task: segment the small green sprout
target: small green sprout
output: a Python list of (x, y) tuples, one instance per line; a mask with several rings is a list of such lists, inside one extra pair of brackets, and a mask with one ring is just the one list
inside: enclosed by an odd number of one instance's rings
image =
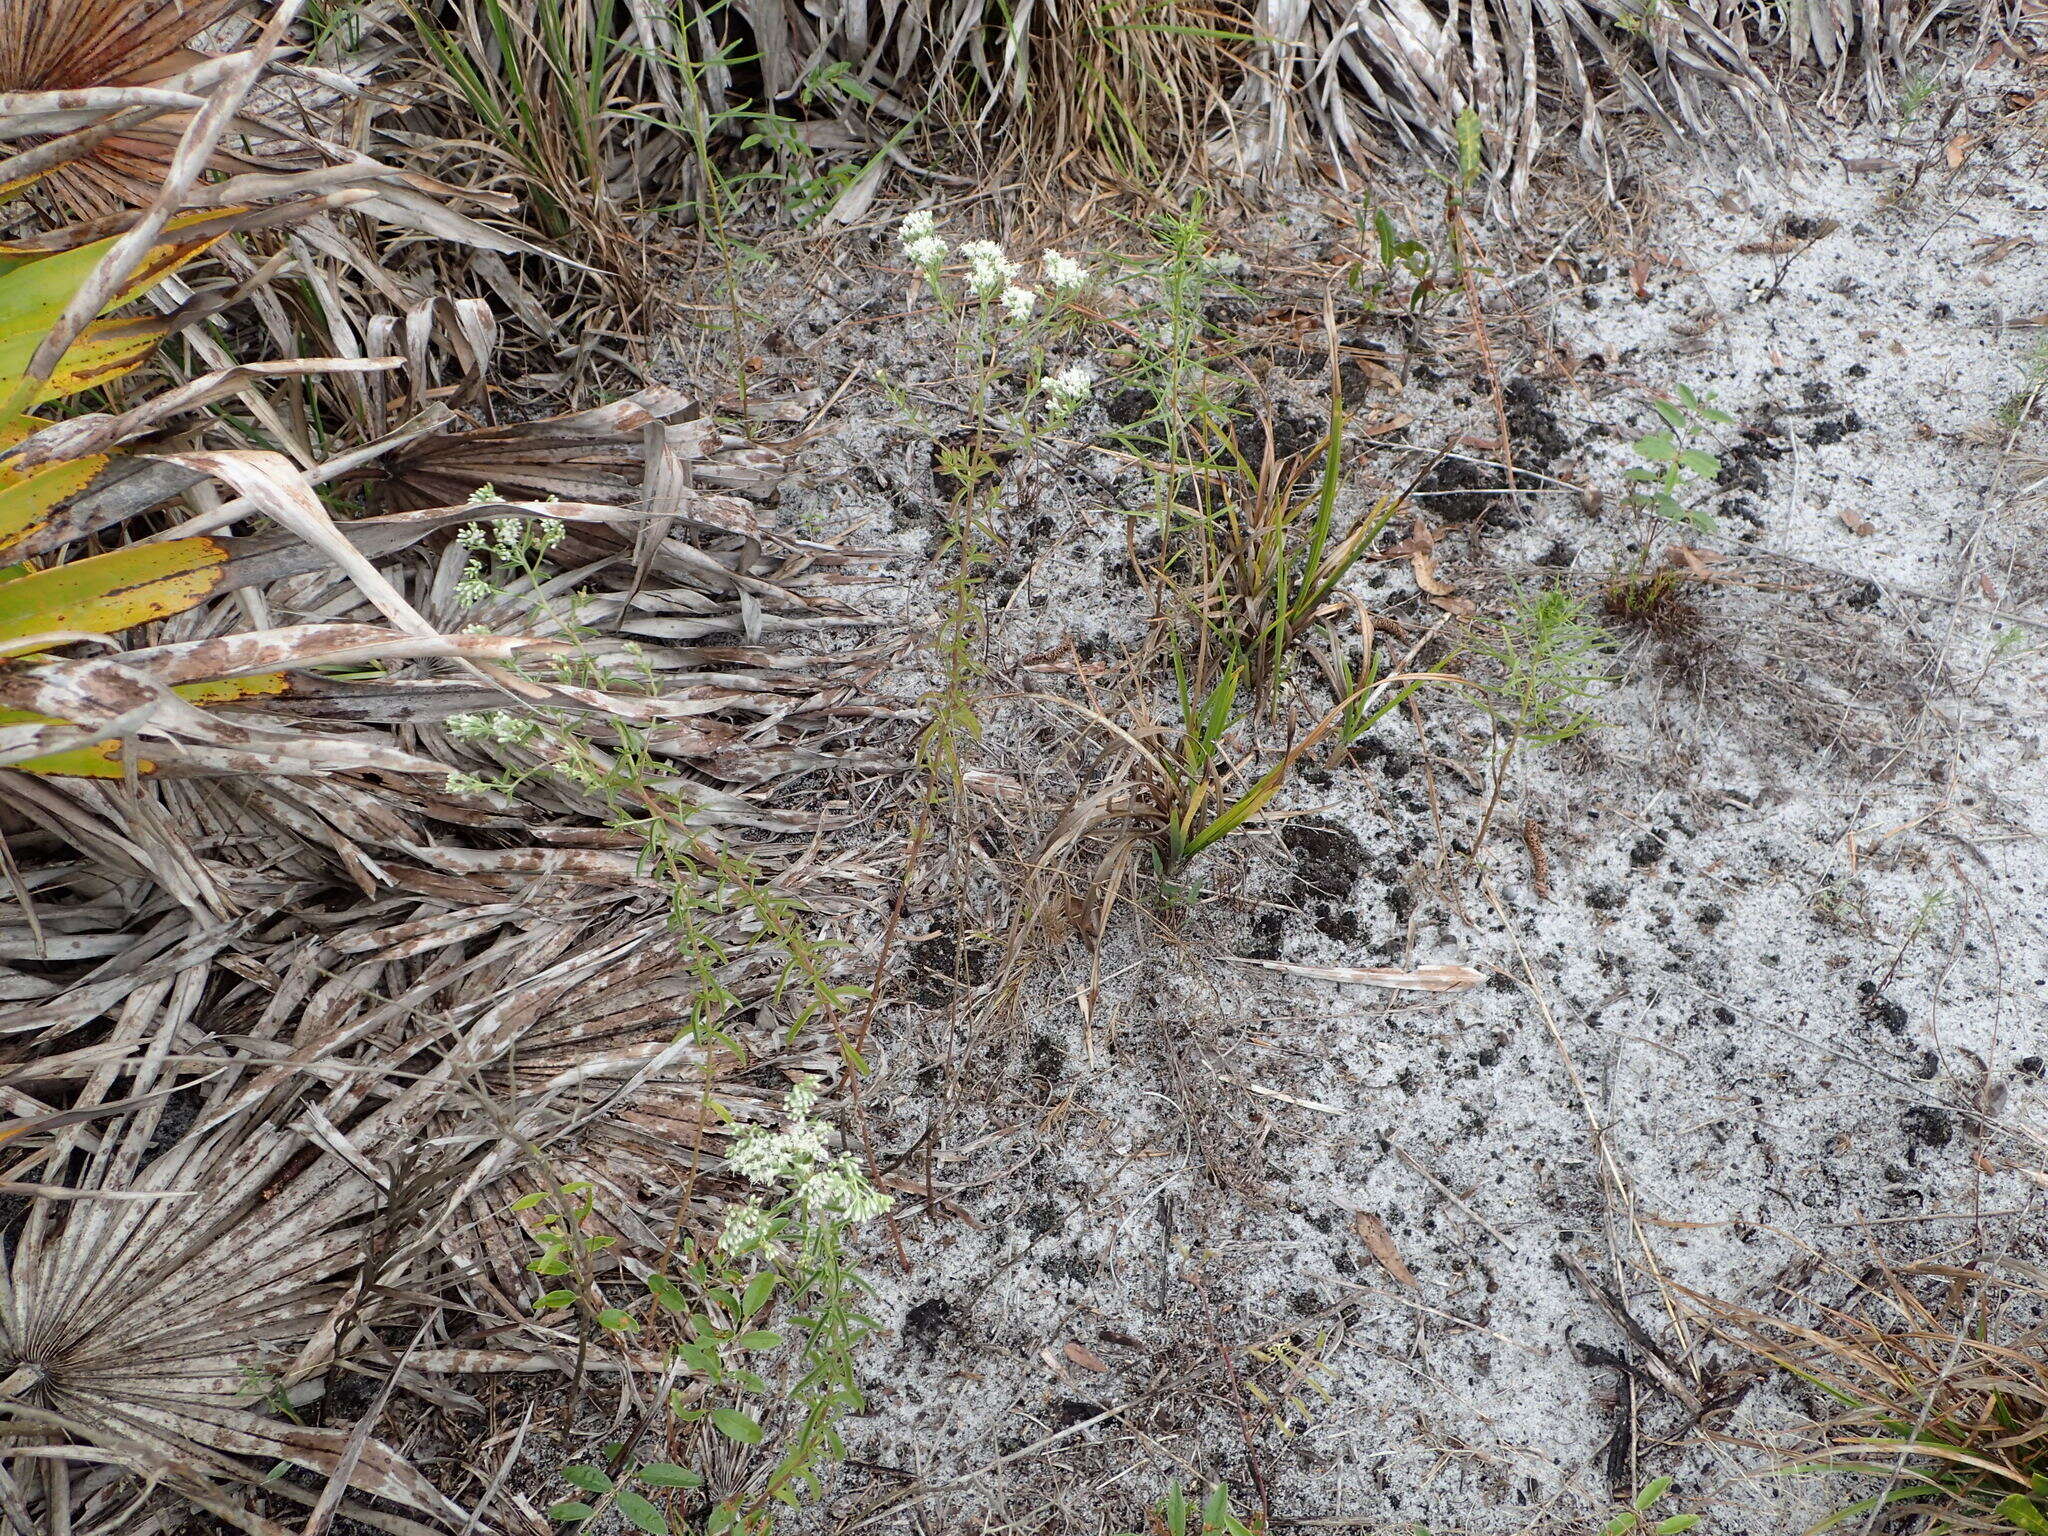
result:
[(1677, 389), (1677, 401), (1655, 400), (1648, 402), (1665, 424), (1665, 430), (1640, 437), (1631, 445), (1641, 464), (1626, 471), (1633, 503), (1669, 520), (1709, 533), (1716, 531), (1716, 519), (1701, 506), (1688, 504), (1680, 494), (1717, 481), (1721, 466), (1719, 458), (1693, 444), (1708, 425), (1731, 425), (1734, 419), (1683, 384)]
[(1651, 1509), (1671, 1490), (1673, 1478), (1661, 1476), (1648, 1483), (1636, 1494), (1628, 1509), (1617, 1515), (1602, 1528), (1601, 1536), (1677, 1536), (1699, 1524), (1703, 1517), (1697, 1514), (1681, 1514), (1655, 1519)]

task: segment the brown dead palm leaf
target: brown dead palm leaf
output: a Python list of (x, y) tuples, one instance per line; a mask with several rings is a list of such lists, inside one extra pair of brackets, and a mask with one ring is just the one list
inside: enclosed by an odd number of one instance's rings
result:
[[(314, 1497), (271, 1476), (279, 1462), (344, 1479), (353, 1494), (389, 1501), (416, 1516), (398, 1521), (348, 1497), (342, 1509), (393, 1531), (445, 1530), (462, 1512), (392, 1450), (343, 1426), (314, 1426), (286, 1408), (317, 1394), (340, 1358), (382, 1349), (367, 1329), (387, 1312), (382, 1290), (413, 1288), (433, 1266), (432, 1217), (391, 1208), (403, 1181), (376, 1160), (401, 1143), (432, 1095), (419, 1087), (363, 1114), (361, 1095), (331, 1094), (325, 1109), (303, 1102), (304, 1129), (284, 1117), (212, 1114), (235, 1078), (198, 1023), (210, 988), (208, 955), (187, 951), (181, 963), (136, 984), (110, 1011), (106, 1037), (88, 1051), (16, 1065), (11, 1078), (73, 1099), (73, 1111), (17, 1120), (16, 1184), (29, 1203), (11, 1232), (0, 1274), (0, 1433), (11, 1457), (36, 1457), (47, 1471), (24, 1490), (47, 1530), (62, 1529), (77, 1503), (106, 1503), (102, 1463), (165, 1486), (248, 1531), (272, 1529), (253, 1505)], [(185, 1133), (169, 1114), (174, 1096), (198, 1119)], [(431, 1180), (406, 1196), (432, 1203)], [(21, 1183), (25, 1164), (41, 1170), (34, 1183)]]
[(667, 490), (673, 504), (662, 511), (720, 531), (759, 534), (753, 516), (730, 496), (702, 496), (699, 487), (760, 489), (782, 479), (783, 454), (722, 429), (701, 404), (669, 386), (651, 386), (605, 406), (532, 421), (439, 432), (403, 444), (363, 472), (380, 502), (396, 512), (451, 505), (490, 485), (508, 501), (545, 500), (622, 505), (641, 501), (651, 443), (657, 457), (673, 462), (688, 480)]
[[(69, 109), (89, 120), (74, 125), (62, 117), (62, 102), (35, 103), (52, 115), (53, 133), (10, 135), (15, 152), (39, 148), (60, 159), (43, 182), (57, 203), (82, 218), (148, 203), (165, 178), (184, 125), (213, 69), (211, 58), (192, 47), (201, 35), (247, 7), (248, 0), (73, 0), (58, 8), (33, 0), (0, 0), (0, 91), (34, 98), (49, 93), (91, 93)], [(222, 164), (240, 164), (239, 157), (228, 155)]]
[(1987, 14), (1958, 0), (1886, 0), (1862, 6), (1763, 6), (1748, 0), (1489, 0), (1466, 7), (1435, 0), (1369, 0), (998, 6), (979, 0), (947, 0), (907, 13), (867, 0), (831, 0), (822, 4), (748, 7), (769, 93), (779, 101), (800, 99), (821, 67), (843, 69), (877, 105), (867, 139), (877, 142), (915, 119), (954, 155), (1015, 164), (1033, 184), (1077, 170), (1149, 186), (1227, 174), (1368, 168), (1394, 151), (1457, 163), (1461, 116), (1480, 125), (1485, 173), (1517, 208), (1533, 170), (1555, 140), (1574, 139), (1585, 157), (1604, 165), (1630, 117), (1689, 143), (1712, 138), (1734, 124), (1750, 145), (1783, 143), (1792, 120), (1779, 63), (1812, 71), (1821, 90), (1881, 108), (1927, 35), (1949, 23), (1968, 28)]
[[(788, 1085), (803, 1075), (828, 1088), (843, 1070), (840, 1054), (817, 1028), (790, 1035), (776, 961), (748, 947), (737, 924), (723, 932), (729, 958), (717, 967), (716, 990), (728, 996), (714, 1030), (704, 1030), (707, 984), (702, 952), (692, 955), (662, 914), (616, 919), (603, 928), (574, 919), (501, 936), (447, 993), (448, 1008), (475, 1016), (448, 1058), (449, 1070), (467, 1085), (466, 1108), (452, 1099), (440, 1140), (486, 1146), (450, 1247), (508, 1296), (521, 1296), (535, 1280), (527, 1265), (537, 1251), (519, 1202), (574, 1184), (595, 1191), (588, 1230), (615, 1238), (604, 1265), (655, 1266), (687, 1236), (704, 1239), (736, 1181), (720, 1176), (724, 1151), (744, 1126), (777, 1122)], [(517, 998), (505, 998), (491, 987), (507, 960), (529, 979)]]

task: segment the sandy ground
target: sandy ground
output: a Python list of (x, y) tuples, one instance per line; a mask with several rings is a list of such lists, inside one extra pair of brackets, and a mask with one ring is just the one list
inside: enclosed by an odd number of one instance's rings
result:
[[(1411, 504), (1440, 534), (1440, 572), (1483, 615), (1534, 582), (1599, 597), (1614, 571), (1692, 545), (1691, 618), (1666, 635), (1615, 625), (1614, 683), (1595, 703), (1603, 727), (1517, 764), (1475, 871), (1456, 853), (1482, 815), (1488, 724), (1470, 707), (1432, 704), (1426, 736), (1389, 722), (1355, 761), (1302, 776), (1276, 818), (1200, 869), (1207, 897), (1167, 922), (1119, 921), (1093, 961), (1075, 944), (1035, 968), (1016, 1007), (996, 1008), (985, 986), (1011, 916), (930, 885), (907, 915), (884, 1069), (865, 1094), (877, 1149), (900, 1163), (900, 1245), (877, 1229), (871, 1411), (846, 1426), (851, 1459), (816, 1528), (1091, 1532), (1127, 1529), (1170, 1479), (1224, 1479), (1285, 1529), (1584, 1532), (1644, 1480), (1668, 1472), (1711, 1531), (1761, 1536), (1804, 1529), (1829, 1489), (1754, 1476), (1759, 1456), (1701, 1432), (1765, 1436), (1803, 1411), (1690, 1318), (1684, 1294), (1838, 1300), (1865, 1259), (2028, 1249), (2036, 1240), (2048, 1006), (2040, 701), (2048, 651), (2048, 513), (2038, 492), (2048, 288), (2041, 139), (1989, 84), (1970, 84), (1952, 118), (1820, 145), (1799, 173), (1668, 162), (1635, 190), (1654, 214), (1558, 220), (1554, 261), (1498, 261), (1486, 304), (1523, 495), (1501, 495), (1495, 406), (1456, 302), (1427, 325), (1375, 332), (1389, 362), (1358, 419), (1412, 422), (1359, 444), (1352, 502), (1426, 464), (1397, 445), (1458, 451)], [(822, 525), (860, 522), (901, 556), (884, 599), (908, 635), (930, 626), (944, 500), (896, 379), (943, 421), (949, 381), (900, 275), (878, 282), (850, 255), (814, 285), (775, 365), (831, 387), (859, 368), (791, 506)], [(1046, 686), (1068, 639), (1089, 654), (1135, 635), (1142, 603), (1118, 572), (1140, 476), (1077, 450), (1000, 515), (987, 688)], [(1651, 523), (1622, 504), (1629, 441), (1654, 425), (1644, 399), (1688, 384), (1737, 419), (1710, 434), (1726, 466), (1711, 535)], [(1086, 777), (1033, 712), (990, 703), (979, 765), (1055, 809)], [(1484, 984), (1439, 998), (1334, 984), (1237, 965), (1246, 956), (1325, 965), (1471, 964)], [(1294, 285), (1334, 234), (1312, 214), (1245, 239), (1254, 295)], [(1446, 617), (1395, 559), (1361, 568), (1352, 585), (1376, 614), (1422, 630)], [(1269, 397), (1310, 424), (1322, 410), (1323, 361), (1312, 345), (1267, 374)]]

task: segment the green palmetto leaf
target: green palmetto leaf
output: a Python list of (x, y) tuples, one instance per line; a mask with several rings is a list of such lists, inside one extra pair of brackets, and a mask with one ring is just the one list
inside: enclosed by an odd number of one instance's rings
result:
[(45, 526), (57, 507), (86, 488), (112, 460), (106, 455), (96, 455), (60, 462), (25, 473), (10, 472), (0, 463), (0, 552)]
[[(118, 237), (105, 239), (19, 263), (0, 275), (0, 403), (0, 418), (10, 421), (37, 402), (76, 392), (133, 370), (167, 329), (148, 321), (103, 322), (86, 330), (70, 347), (47, 383), (31, 388), (26, 376), (34, 353)], [(243, 209), (193, 213), (169, 221), (166, 239), (151, 248), (138, 268), (100, 310), (104, 315), (144, 294), (228, 233)]]

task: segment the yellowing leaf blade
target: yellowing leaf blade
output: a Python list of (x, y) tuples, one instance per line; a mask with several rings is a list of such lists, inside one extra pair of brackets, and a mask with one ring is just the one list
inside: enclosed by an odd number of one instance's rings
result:
[(0, 477), (0, 552), (44, 526), (57, 507), (86, 488), (111, 460), (105, 455), (94, 455), (79, 459), (63, 461), (21, 477)]
[(290, 691), (291, 679), (282, 671), (240, 677), (225, 678), (173, 685), (172, 691), (192, 702), (204, 705), (238, 701), (253, 698), (281, 697)]
[(172, 615), (197, 605), (219, 585), (229, 554), (227, 547), (212, 538), (193, 538), (134, 546), (23, 575), (0, 585), (0, 642), (49, 631), (79, 631), (108, 634)]
[(128, 374), (139, 367), (170, 328), (163, 320), (150, 317), (93, 322), (70, 348), (36, 398), (37, 404), (79, 393)]

